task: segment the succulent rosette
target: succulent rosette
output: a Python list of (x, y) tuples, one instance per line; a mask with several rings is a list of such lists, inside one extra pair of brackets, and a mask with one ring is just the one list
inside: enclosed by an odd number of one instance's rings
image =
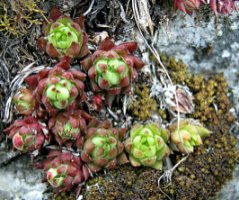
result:
[(54, 115), (60, 110), (71, 109), (76, 105), (76, 101), (81, 102), (85, 100), (84, 85), (83, 81), (85, 77), (85, 74), (79, 71), (71, 69), (67, 59), (64, 59), (53, 68), (40, 71), (38, 74), (29, 77), (25, 79), (25, 82), (31, 87), (35, 89), (36, 98), (39, 104), (43, 103), (46, 109), (50, 115)]
[(190, 153), (194, 151), (194, 147), (202, 144), (202, 138), (211, 134), (211, 131), (205, 128), (200, 124), (195, 122), (196, 121), (188, 120), (182, 120), (181, 122), (180, 120), (179, 130), (177, 130), (178, 125), (177, 124), (177, 123), (173, 125), (170, 127), (171, 135), (171, 143), (175, 145), (176, 149), (182, 153)]
[(16, 120), (12, 125), (5, 129), (5, 132), (10, 135), (8, 137), (12, 139), (13, 147), (18, 150), (22, 152), (30, 152), (32, 151), (41, 149), (44, 143), (47, 138), (48, 129), (44, 126), (35, 118), (31, 116), (29, 116), (21, 120)]
[(178, 9), (188, 14), (192, 14), (193, 11), (201, 9), (200, 8), (201, 0), (174, 0), (174, 3), (175, 9)]
[(82, 61), (82, 66), (88, 73), (91, 82), (91, 86), (94, 93), (101, 93), (105, 95), (106, 103), (110, 107), (116, 95), (129, 93), (130, 89), (131, 82), (137, 78), (138, 70), (142, 68), (145, 64), (140, 59), (132, 55), (132, 52), (136, 50), (137, 46), (137, 42), (126, 42), (119, 45), (115, 45), (109, 38), (106, 38), (100, 45), (97, 51), (93, 54)]
[(218, 13), (224, 14), (228, 14), (229, 13), (233, 10), (237, 10), (237, 9), (235, 2), (237, 1), (233, 0), (210, 0), (210, 5), (215, 15), (218, 15)]
[(47, 160), (35, 164), (36, 168), (43, 169), (46, 173), (46, 179), (51, 186), (58, 192), (67, 191), (72, 191), (70, 190), (75, 189), (78, 194), (82, 186), (80, 184), (86, 181), (89, 177), (89, 171), (86, 166), (84, 166), (80, 158), (80, 157), (74, 155), (70, 152), (64, 152), (58, 151), (54, 150), (56, 151), (51, 151), (47, 157)]
[(155, 169), (160, 170), (162, 169), (163, 159), (167, 156), (169, 155), (170, 151), (166, 143), (167, 142), (169, 138), (169, 134), (167, 130), (160, 128), (155, 124), (151, 123), (146, 125), (137, 124), (132, 127), (130, 131), (130, 136), (125, 142), (125, 148), (129, 155), (129, 160), (132, 165), (132, 166), (137, 167), (142, 165), (143, 166), (151, 167)]
[(56, 141), (61, 145), (64, 144), (68, 147), (71, 147), (75, 143), (76, 147), (81, 148), (83, 145), (84, 140), (83, 135), (88, 123), (92, 120), (92, 116), (91, 116), (82, 110), (72, 110), (74, 111), (67, 112), (63, 112), (59, 113), (56, 117), (53, 117), (50, 119), (48, 124), (50, 129), (51, 129), (55, 136)]
[(36, 104), (35, 97), (34, 99), (33, 91), (31, 89), (25, 88), (20, 88), (19, 90), (13, 98), (13, 101), (15, 105), (16, 110), (19, 114), (26, 115), (31, 115), (33, 112), (35, 108)]
[(113, 128), (109, 122), (97, 122), (95, 123), (91, 123), (86, 131), (84, 147), (81, 156), (82, 160), (86, 163), (91, 172), (95, 173), (103, 168), (107, 169), (111, 169), (115, 168), (117, 164), (123, 164), (129, 162), (124, 152), (124, 144), (120, 141), (124, 136), (127, 130), (123, 128)]
[(41, 49), (45, 51), (52, 57), (56, 57), (61, 58), (67, 56), (71, 58), (76, 58), (74, 57), (80, 58), (85, 56), (90, 53), (87, 45), (88, 38), (87, 34), (83, 31), (84, 27), (84, 17), (82, 16), (78, 18), (72, 19), (62, 14), (58, 8), (54, 7), (51, 11), (49, 15), (48, 21), (43, 28), (44, 32), (44, 36), (38, 39), (38, 45)]

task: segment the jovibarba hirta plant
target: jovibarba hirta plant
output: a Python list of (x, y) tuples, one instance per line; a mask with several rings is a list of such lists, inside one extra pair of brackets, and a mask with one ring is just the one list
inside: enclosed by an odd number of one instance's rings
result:
[(89, 54), (89, 50), (87, 46), (87, 42), (88, 38), (86, 34), (83, 30), (84, 26), (84, 20), (83, 16), (78, 18), (72, 19), (64, 15), (60, 12), (58, 8), (54, 7), (51, 11), (49, 15), (49, 23), (45, 21), (44, 32), (44, 36), (38, 39), (38, 45), (41, 49), (45, 51), (52, 57), (56, 57), (61, 58), (67, 56), (71, 58), (76, 58), (74, 57), (80, 58), (85, 56)]
[(84, 101), (85, 97), (84, 89), (84, 85), (83, 81), (85, 77), (85, 74), (79, 71), (71, 69), (67, 59), (64, 59), (54, 67), (52, 69), (48, 69), (41, 71), (37, 74), (29, 77), (24, 80), (31, 88), (34, 88), (35, 95), (37, 100), (39, 104), (43, 104), (45, 108), (50, 115), (54, 115), (60, 110), (64, 110), (70, 107), (72, 108), (76, 105), (76, 99), (78, 103)]
[(22, 152), (30, 152), (32, 151), (41, 149), (46, 139), (48, 139), (48, 129), (35, 118), (31, 116), (29, 116), (25, 118), (24, 119), (15, 121), (11, 126), (6, 129), (5, 128), (5, 132), (9, 134), (9, 138), (12, 140), (13, 146), (16, 149)]
[(36, 167), (40, 169), (44, 169), (44, 170), (46, 174), (46, 179), (54, 189), (58, 192), (65, 191), (69, 191), (73, 189), (75, 189), (78, 194), (82, 186), (80, 184), (86, 181), (89, 177), (89, 171), (87, 168), (82, 162), (79, 156), (76, 156), (69, 152), (53, 151), (51, 151), (48, 155), (48, 159), (42, 162), (36, 163)]
[(125, 142), (125, 148), (129, 155), (129, 159), (131, 164), (136, 167), (141, 166), (141, 165), (151, 167), (155, 169), (162, 169), (162, 162), (165, 157), (169, 155), (170, 151), (168, 145), (167, 147), (167, 142), (169, 138), (169, 134), (167, 130), (160, 128), (155, 124), (148, 124), (144, 126), (145, 125), (136, 124), (131, 128), (130, 132), (130, 136)]
[(121, 141), (125, 134), (128, 129), (120, 128), (112, 128), (111, 124), (107, 121), (103, 122), (99, 122), (95, 121), (90, 124), (86, 132), (84, 145), (81, 157), (83, 161), (87, 163), (88, 168), (93, 172), (97, 172), (103, 168), (107, 169), (111, 169), (115, 168), (117, 164), (124, 164), (128, 162), (128, 160), (124, 152), (124, 146)]
[(83, 145), (84, 141), (83, 135), (88, 123), (94, 118), (87, 113), (82, 110), (71, 110), (73, 111), (64, 112), (60, 112), (56, 117), (52, 117), (49, 121), (48, 125), (49, 127), (52, 131), (55, 136), (55, 138), (59, 145), (63, 145), (64, 143), (67, 147), (71, 147), (74, 143), (78, 149), (81, 149)]
[(181, 121), (179, 126), (179, 130), (177, 130), (177, 123), (173, 125), (169, 128), (171, 131), (171, 143), (175, 145), (177, 150), (178, 150), (182, 153), (190, 153), (194, 151), (194, 147), (202, 144), (202, 138), (211, 134), (211, 131), (203, 127), (202, 125), (191, 120), (185, 120)]
[(115, 45), (109, 38), (106, 38), (101, 44), (98, 49), (95, 53), (82, 61), (83, 69), (88, 72), (88, 75), (90, 79), (92, 91), (95, 93), (101, 93), (106, 98), (106, 103), (110, 108), (115, 97), (120, 94), (126, 94), (130, 92), (131, 82), (137, 79), (138, 70), (142, 68), (145, 64), (140, 59), (132, 55), (132, 52), (136, 50), (137, 46), (136, 42), (126, 42), (119, 45)]

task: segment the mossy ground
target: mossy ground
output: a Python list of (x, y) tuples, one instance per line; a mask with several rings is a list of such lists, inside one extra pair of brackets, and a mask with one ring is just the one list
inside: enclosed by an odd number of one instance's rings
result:
[[(208, 199), (214, 196), (215, 194), (227, 180), (231, 178), (235, 164), (237, 151), (236, 153), (235, 145), (236, 141), (232, 135), (223, 133), (219, 128), (215, 126), (214, 133), (216, 132), (216, 137), (213, 135), (205, 140), (205, 145), (198, 148), (196, 150), (175, 172), (170, 186), (166, 187), (165, 189), (163, 183), (160, 190), (157, 181), (162, 173), (153, 169), (139, 168), (134, 168), (129, 165), (120, 167), (116, 170), (110, 171), (105, 175), (100, 175), (90, 180), (83, 191), (84, 199), (91, 200), (96, 199), (94, 200), (131, 199), (149, 199), (153, 200), (164, 199), (169, 199), (161, 192), (163, 191), (173, 199)], [(174, 155), (174, 162), (177, 162), (181, 157), (181, 155)], [(228, 128), (223, 130), (228, 134)]]

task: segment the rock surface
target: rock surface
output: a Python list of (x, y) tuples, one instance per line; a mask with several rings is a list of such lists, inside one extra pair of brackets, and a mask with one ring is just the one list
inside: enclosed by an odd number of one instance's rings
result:
[(168, 25), (165, 24), (158, 30), (157, 35), (154, 40), (157, 41), (157, 47), (163, 52), (169, 55), (172, 55), (186, 63), (189, 69), (197, 73), (198, 72), (205, 74), (210, 74), (223, 72), (232, 90), (234, 96), (233, 99), (235, 103), (237, 115), (239, 111), (239, 79), (238, 81), (239, 72), (238, 68), (239, 62), (239, 16), (238, 12), (235, 12), (230, 15), (223, 17), (224, 16), (219, 17), (217, 24), (215, 19), (212, 15), (208, 21), (202, 20), (198, 21), (194, 16), (184, 15), (178, 12), (177, 18), (169, 23)]
[[(9, 164), (5, 166), (0, 167), (0, 193), (1, 199), (8, 200), (43, 200), (43, 193), (46, 189), (46, 184), (41, 183), (42, 175), (39, 171), (33, 169), (29, 156), (13, 157), (14, 153), (10, 152), (3, 152), (0, 148), (0, 161), (6, 160), (6, 156), (14, 158), (14, 161)], [(2, 165), (6, 165), (4, 164), (1, 162)]]

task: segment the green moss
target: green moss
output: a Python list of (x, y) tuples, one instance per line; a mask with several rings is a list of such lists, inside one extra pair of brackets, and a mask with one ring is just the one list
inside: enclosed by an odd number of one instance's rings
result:
[[(169, 57), (168, 59), (165, 55), (161, 55), (161, 59), (165, 66), (170, 72), (170, 75), (174, 84), (175, 83), (181, 84), (185, 83), (188, 78), (189, 78), (190, 74), (187, 70), (187, 66), (184, 64), (182, 60), (176, 61), (174, 57)], [(159, 77), (160, 75), (160, 71), (158, 75)], [(154, 58), (152, 59), (156, 61)]]

